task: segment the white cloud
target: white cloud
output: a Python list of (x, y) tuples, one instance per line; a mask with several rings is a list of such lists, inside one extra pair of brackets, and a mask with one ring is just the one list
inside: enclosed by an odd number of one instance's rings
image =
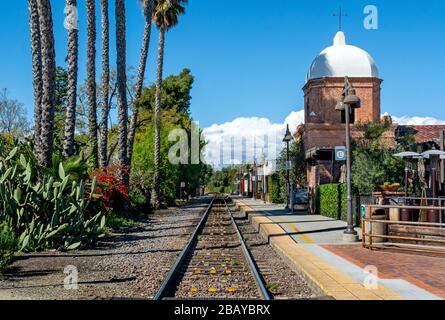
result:
[(284, 135), (287, 123), (293, 132), (298, 124), (304, 123), (304, 110), (300, 111), (290, 113), (286, 118), (283, 123), (272, 123), (268, 118), (250, 117), (245, 117), (237, 118), (232, 121), (220, 124), (215, 124), (203, 130), (203, 134), (208, 144), (204, 153), (206, 162), (217, 167), (230, 164), (238, 164), (244, 162), (251, 162), (254, 160), (260, 160), (263, 153), (266, 159), (272, 160), (277, 158), (279, 153), (283, 146), (282, 139)]
[[(238, 164), (255, 160), (259, 161), (264, 152), (265, 159), (272, 160), (277, 158), (284, 145), (282, 141), (287, 123), (293, 133), (298, 125), (304, 123), (304, 110), (300, 110), (289, 114), (282, 123), (273, 123), (268, 118), (250, 117), (242, 117), (220, 124), (214, 124), (203, 130), (203, 134), (208, 144), (204, 153), (204, 157), (206, 162), (215, 166), (220, 167), (231, 164)], [(402, 116), (400, 117), (392, 116), (393, 121), (401, 125), (445, 125), (445, 121), (430, 117)]]
[(392, 116), (393, 122), (394, 122), (400, 125), (445, 125), (445, 120), (440, 120), (435, 118), (429, 117), (403, 116), (399, 117), (395, 116)]

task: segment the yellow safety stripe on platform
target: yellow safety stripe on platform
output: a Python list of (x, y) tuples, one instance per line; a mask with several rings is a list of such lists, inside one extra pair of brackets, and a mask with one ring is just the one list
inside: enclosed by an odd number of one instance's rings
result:
[(298, 237), (299, 235), (305, 242), (309, 244), (313, 244), (315, 242), (307, 236), (304, 232), (299, 229), (293, 224), (285, 222), (283, 218), (279, 217), (276, 217), (276, 219), (280, 220), (285, 224), (291, 228), (294, 232), (298, 233)]

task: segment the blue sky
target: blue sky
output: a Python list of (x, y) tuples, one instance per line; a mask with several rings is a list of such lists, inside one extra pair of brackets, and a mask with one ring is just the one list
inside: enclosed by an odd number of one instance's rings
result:
[[(340, 4), (348, 15), (344, 20), (344, 30), (350, 43), (369, 51), (376, 61), (384, 81), (382, 89), (382, 111), (399, 116), (428, 116), (445, 119), (442, 94), (444, 85), (445, 64), (444, 60), (445, 44), (445, 0), (408, 1), (396, 0), (365, 1), (359, 0), (334, 1), (330, 0), (305, 1), (301, 0), (223, 0), (190, 0), (187, 9), (187, 14), (181, 17), (179, 25), (168, 34), (166, 46), (165, 75), (177, 73), (184, 67), (190, 68), (197, 79), (193, 90), (192, 112), (195, 119), (200, 121), (202, 128), (215, 123), (223, 123), (239, 117), (265, 117), (273, 123), (282, 123), (291, 112), (301, 110), (303, 106), (302, 89), (307, 71), (314, 57), (322, 50), (331, 44), (338, 27), (337, 18), (332, 16)], [(31, 63), (29, 40), (27, 0), (1, 0), (0, 5), (0, 44), (0, 88), (8, 88), (11, 97), (23, 102), (31, 116), (33, 107)], [(127, 15), (128, 65), (137, 67), (144, 20), (137, 0), (127, 0)], [(66, 44), (66, 31), (63, 27), (64, 0), (52, 0), (58, 65), (65, 66)], [(84, 80), (86, 43), (85, 0), (79, 0), (80, 28), (80, 77)], [(379, 8), (379, 29), (375, 31), (366, 30), (363, 26), (363, 8), (371, 3)], [(154, 80), (157, 32), (153, 36), (146, 82), (150, 83)], [(112, 62), (114, 63), (114, 28), (112, 28)], [(100, 63), (100, 38), (98, 38), (98, 63)], [(100, 21), (99, 0), (98, 7), (98, 28)], [(109, 13), (114, 17), (114, 6)]]

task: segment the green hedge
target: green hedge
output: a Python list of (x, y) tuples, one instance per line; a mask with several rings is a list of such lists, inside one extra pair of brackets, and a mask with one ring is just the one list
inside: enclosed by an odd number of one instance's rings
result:
[(285, 201), (281, 193), (280, 180), (278, 175), (274, 173), (269, 179), (269, 192), (270, 202), (271, 202), (275, 204), (280, 204), (285, 202)]
[(318, 213), (324, 216), (330, 217), (334, 219), (346, 221), (347, 217), (347, 206), (346, 202), (347, 196), (347, 191), (346, 184), (326, 184), (318, 187), (316, 194), (317, 209)]
[(340, 202), (340, 220), (347, 221), (347, 186), (344, 182), (343, 184), (339, 184)]

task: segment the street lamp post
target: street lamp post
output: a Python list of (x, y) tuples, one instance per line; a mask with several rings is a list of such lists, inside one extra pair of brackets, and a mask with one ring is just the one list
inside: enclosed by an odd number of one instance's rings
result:
[[(254, 200), (254, 169), (252, 169), (254, 168), (250, 169), (250, 188), (252, 193), (252, 197)], [(249, 191), (250, 193), (250, 190)]]
[(261, 199), (262, 199), (264, 203), (266, 203), (265, 194), (265, 178), (266, 180), (265, 173), (265, 169), (266, 159), (264, 153), (264, 149), (262, 153), (260, 158), (261, 168), (260, 175), (262, 180), (261, 181)]
[(255, 161), (253, 166), (252, 187), (252, 191), (253, 197), (252, 195), (253, 200), (256, 200), (256, 195), (257, 189), (256, 191), (257, 185), (257, 179), (256, 168), (256, 164)]
[(346, 170), (347, 176), (346, 180), (347, 184), (347, 228), (344, 232), (343, 237), (344, 242), (358, 242), (358, 236), (357, 232), (354, 227), (353, 220), (352, 197), (351, 168), (351, 147), (350, 124), (350, 114), (353, 109), (360, 108), (361, 103), (360, 99), (356, 94), (355, 90), (349, 81), (348, 77), (345, 77), (345, 83), (343, 92), (341, 98), (340, 102), (336, 105), (336, 111), (345, 111), (346, 143)]
[(285, 135), (284, 139), (283, 137), (283, 142), (286, 142), (286, 146), (287, 150), (286, 149), (287, 154), (286, 159), (286, 163), (287, 177), (286, 175), (287, 181), (287, 199), (286, 206), (285, 210), (289, 211), (290, 209), (289, 205), (290, 205), (291, 194), (290, 181), (290, 161), (289, 144), (293, 139), (293, 137), (290, 131), (289, 126), (290, 125), (287, 125), (287, 129)]

